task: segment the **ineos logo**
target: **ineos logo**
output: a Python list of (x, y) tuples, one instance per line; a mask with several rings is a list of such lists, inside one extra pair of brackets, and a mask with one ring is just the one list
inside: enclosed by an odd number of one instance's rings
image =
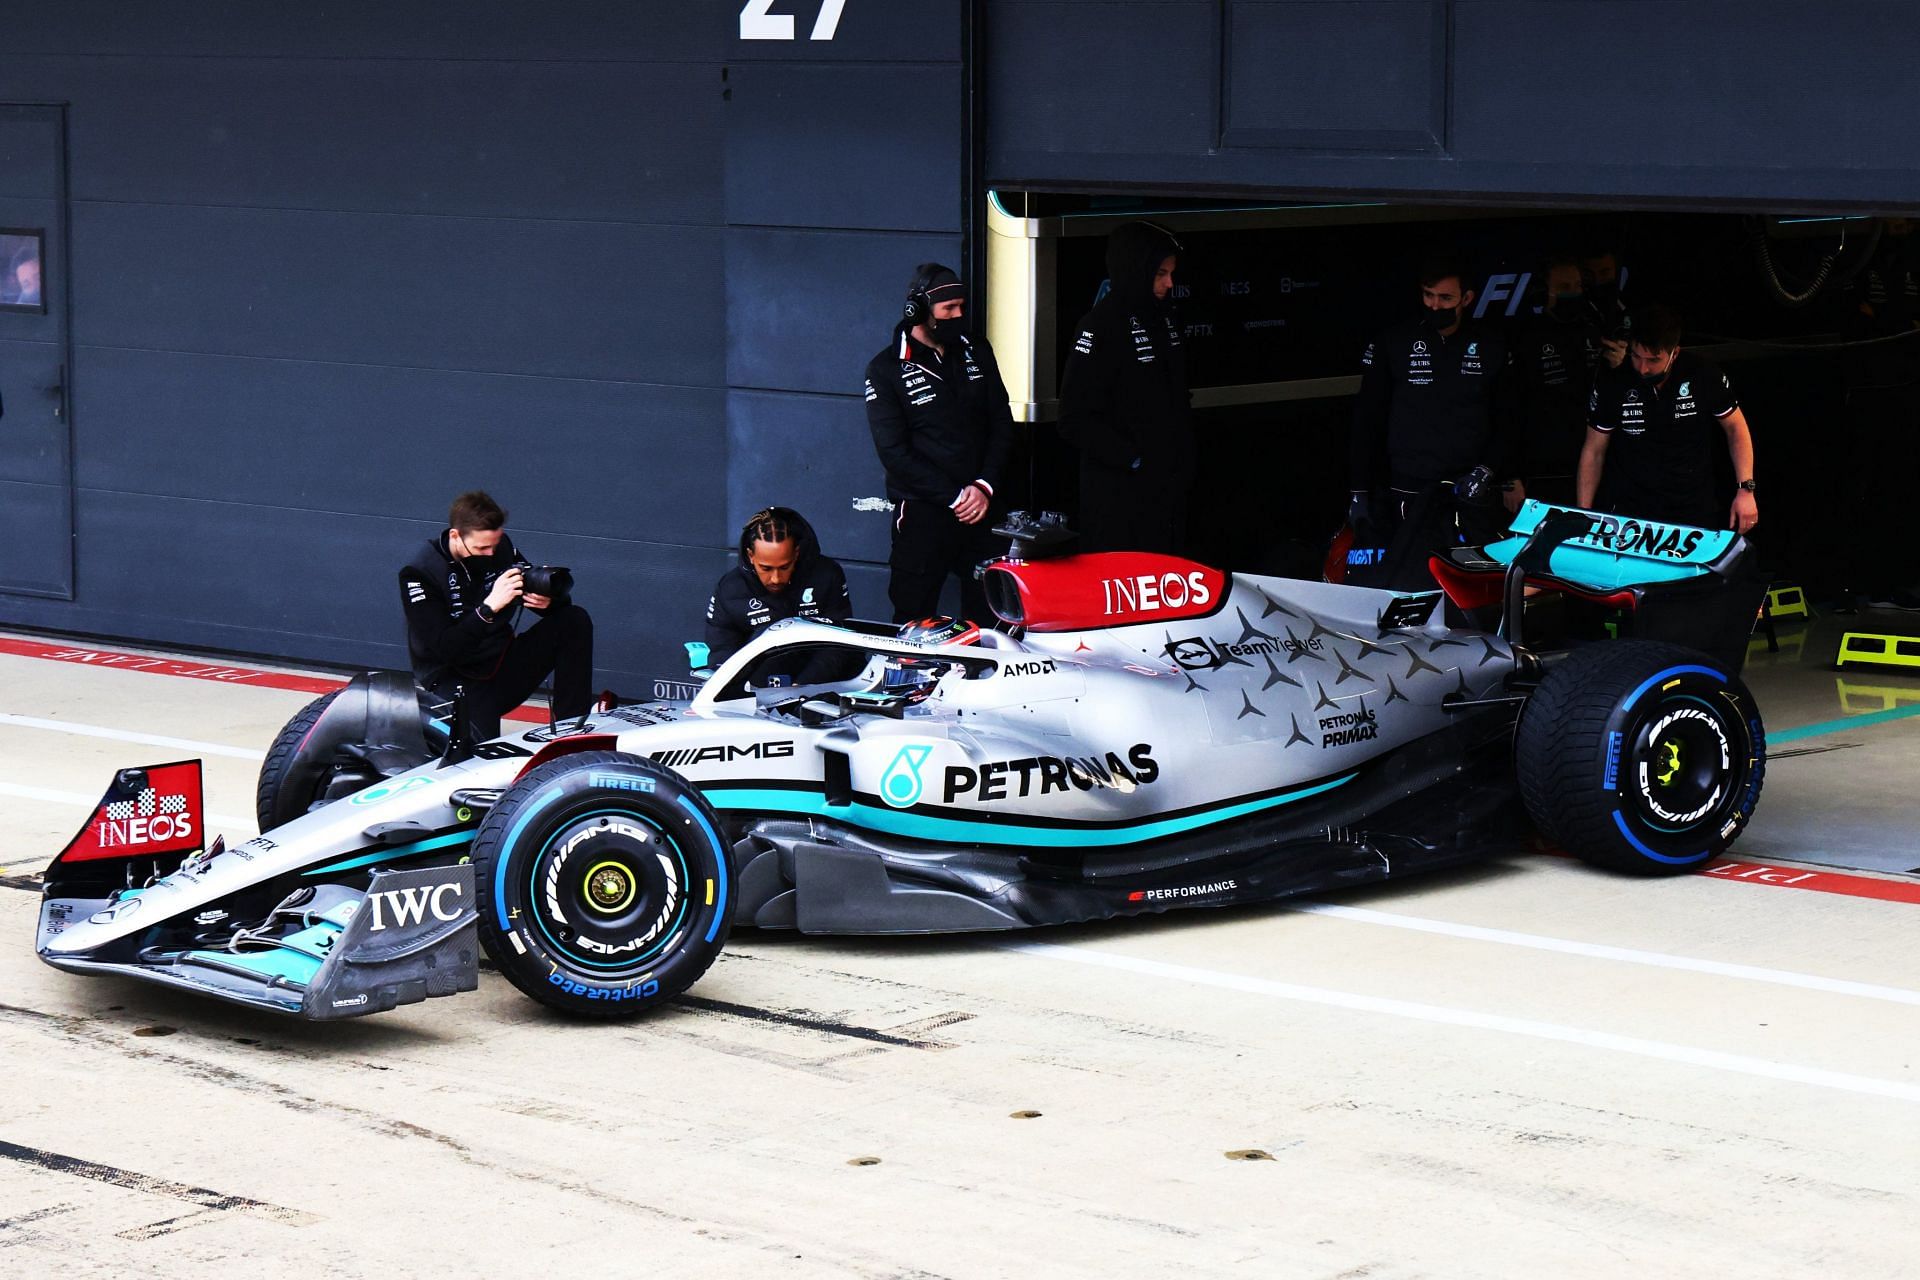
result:
[(1102, 584), (1106, 616), (1127, 612), (1148, 612), (1208, 605), (1213, 597), (1203, 571), (1196, 570), (1185, 574), (1170, 572), (1158, 575), (1150, 574), (1104, 580)]

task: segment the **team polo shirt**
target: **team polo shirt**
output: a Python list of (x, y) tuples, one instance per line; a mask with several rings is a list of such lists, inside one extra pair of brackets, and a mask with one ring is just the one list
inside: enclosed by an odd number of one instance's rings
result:
[(1615, 512), (1671, 522), (1717, 527), (1725, 521), (1715, 491), (1715, 449), (1726, 447), (1720, 421), (1740, 407), (1725, 374), (1714, 364), (1682, 350), (1659, 385), (1645, 383), (1632, 376), (1630, 369), (1606, 371), (1597, 379), (1589, 402), (1589, 425), (1610, 436), (1602, 474), (1610, 506)]

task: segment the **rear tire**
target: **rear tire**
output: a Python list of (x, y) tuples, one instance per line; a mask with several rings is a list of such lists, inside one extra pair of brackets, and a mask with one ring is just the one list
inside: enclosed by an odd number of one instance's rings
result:
[(259, 772), (256, 790), (256, 813), (260, 831), (265, 832), (306, 811), (325, 789), (326, 777), (295, 805), (281, 808), (281, 794), (295, 765), (299, 749), (316, 723), (338, 696), (338, 691), (325, 694), (308, 703), (282, 727), (269, 749)]
[(500, 972), (522, 992), (543, 1004), (583, 1017), (621, 1019), (638, 1017), (692, 985), (718, 957), (730, 929), (732, 874), (719, 820), (700, 793), (677, 774), (638, 755), (591, 750), (541, 764), (514, 783), (481, 823), (471, 847), (481, 902), (479, 927), (482, 944)]
[(1584, 860), (1609, 869), (1643, 875), (1675, 874), (1695, 869), (1725, 852), (1746, 826), (1757, 802), (1765, 772), (1765, 730), (1748, 689), (1724, 664), (1697, 651), (1657, 642), (1627, 640), (1580, 649), (1552, 669), (1521, 712), (1516, 741), (1518, 779), (1527, 808), (1544, 834)]

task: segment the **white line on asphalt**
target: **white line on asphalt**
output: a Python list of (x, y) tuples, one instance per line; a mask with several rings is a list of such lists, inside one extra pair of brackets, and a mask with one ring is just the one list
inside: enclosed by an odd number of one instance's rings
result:
[[(101, 796), (0, 782), (0, 796), (39, 801), (52, 804), (93, 809), (98, 805)], [(257, 824), (254, 817), (239, 817), (208, 812), (205, 816), (209, 822), (238, 830), (253, 830)]]
[(1069, 962), (1330, 1007), (1374, 1013), (1432, 1023), (1501, 1032), (1754, 1076), (1920, 1103), (1920, 1086), (1598, 1031), (1468, 1010), (1317, 988), (1055, 944), (1008, 944), (1008, 950)]
[(1785, 971), (1555, 938), (1326, 903), (1306, 902), (1281, 905), (1291, 910), (1365, 923), (1541, 950), (1709, 974), (1920, 1006), (1920, 991), (1864, 983)]
[(264, 753), (257, 750), (206, 742), (77, 723), (0, 713), (0, 725), (9, 725), (188, 751), (203, 755), (212, 755), (257, 761), (264, 759)]

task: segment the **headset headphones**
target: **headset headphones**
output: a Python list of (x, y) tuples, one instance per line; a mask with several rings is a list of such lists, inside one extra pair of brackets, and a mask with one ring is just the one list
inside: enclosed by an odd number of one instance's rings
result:
[(948, 295), (964, 299), (965, 288), (957, 273), (942, 264), (929, 262), (920, 265), (909, 287), (902, 313), (903, 328), (909, 329), (934, 322), (933, 310), (936, 304), (931, 295), (935, 292), (943, 294), (942, 301), (948, 300)]
[(932, 305), (927, 293), (932, 276), (941, 269), (938, 264), (928, 263), (921, 266), (910, 284), (903, 310), (903, 321), (906, 328), (911, 329), (927, 323), (932, 317)]

